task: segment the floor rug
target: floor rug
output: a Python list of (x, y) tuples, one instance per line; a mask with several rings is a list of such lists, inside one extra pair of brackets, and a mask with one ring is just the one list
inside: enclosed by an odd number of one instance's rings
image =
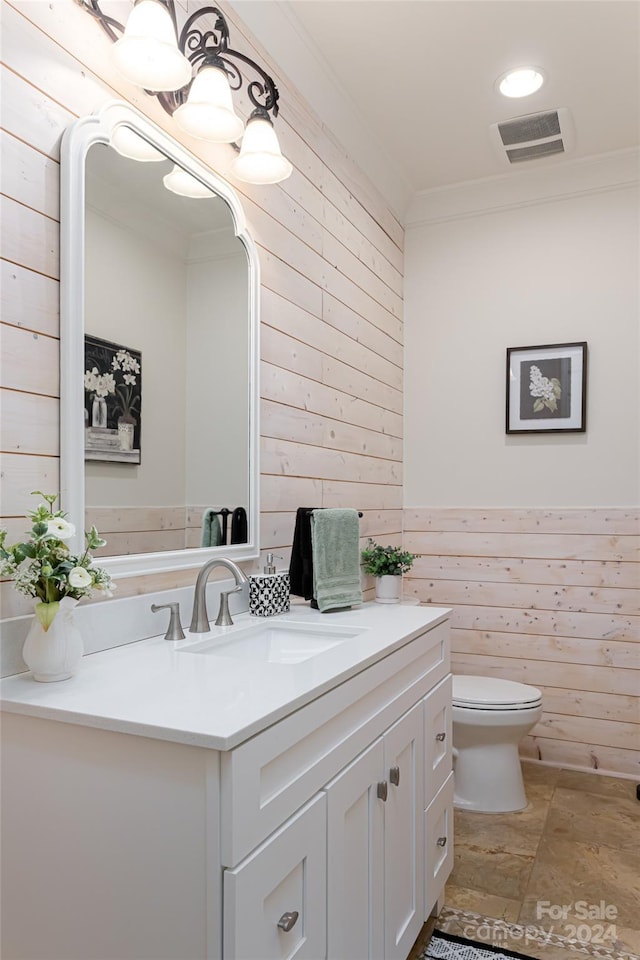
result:
[[(438, 917), (434, 934), (461, 939), (487, 951), (479, 960), (496, 960), (496, 954), (508, 957), (523, 957), (556, 960), (560, 957), (582, 960), (586, 957), (592, 960), (640, 960), (640, 956), (633, 953), (623, 944), (616, 941), (610, 944), (596, 942), (590, 943), (566, 938), (555, 932), (536, 925), (524, 925), (482, 915), (457, 908), (444, 906)], [(417, 960), (432, 957), (427, 946)], [(522, 953), (516, 952), (522, 946)], [(507, 949), (513, 945), (514, 951)], [(463, 958), (461, 953), (456, 960)]]
[(459, 936), (435, 930), (429, 942), (418, 960), (472, 960), (509, 960), (513, 958), (517, 960), (532, 960), (523, 954), (505, 950), (501, 948), (478, 943)]

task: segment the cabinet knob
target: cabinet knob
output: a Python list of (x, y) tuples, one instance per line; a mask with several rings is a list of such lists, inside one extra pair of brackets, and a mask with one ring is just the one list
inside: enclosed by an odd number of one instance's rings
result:
[(384, 780), (377, 783), (377, 797), (382, 800), (387, 801), (388, 789), (387, 781)]
[(395, 766), (390, 768), (389, 775), (390, 782), (397, 787), (400, 783), (400, 770), (399, 766)]
[(441, 847), (442, 847), (446, 846), (447, 840), (447, 836), (442, 836), (444, 837), (439, 837), (437, 840), (437, 844)]
[(443, 742), (446, 738), (446, 734), (445, 732), (441, 732), (435, 735), (435, 737), (436, 741)]
[(286, 932), (289, 932), (297, 922), (299, 915), (298, 911), (293, 911), (289, 912), (285, 912), (281, 917), (277, 923), (277, 927)]

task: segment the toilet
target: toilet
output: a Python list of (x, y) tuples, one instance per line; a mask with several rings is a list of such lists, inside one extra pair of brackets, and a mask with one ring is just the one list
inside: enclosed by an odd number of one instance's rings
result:
[(476, 676), (454, 676), (452, 702), (454, 773), (454, 805), (462, 809), (486, 813), (513, 812), (524, 809), (527, 805), (518, 750), (518, 743), (542, 717), (542, 692), (532, 686), (504, 679)]

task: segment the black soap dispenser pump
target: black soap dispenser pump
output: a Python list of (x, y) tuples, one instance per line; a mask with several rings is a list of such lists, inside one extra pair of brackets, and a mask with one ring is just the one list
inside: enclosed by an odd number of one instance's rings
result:
[(278, 615), (288, 612), (290, 608), (290, 581), (288, 571), (277, 572), (274, 560), (275, 556), (272, 552), (268, 552), (262, 574), (250, 575), (249, 580), (249, 611), (251, 615), (265, 617)]

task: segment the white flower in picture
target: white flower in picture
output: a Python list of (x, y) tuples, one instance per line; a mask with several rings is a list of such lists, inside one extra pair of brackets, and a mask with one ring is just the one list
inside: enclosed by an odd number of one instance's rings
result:
[(104, 398), (115, 393), (116, 385), (113, 375), (110, 373), (101, 374), (95, 366), (89, 371), (85, 371), (84, 378), (84, 386), (86, 390), (92, 393), (97, 397)]
[(557, 402), (560, 398), (562, 394), (562, 388), (560, 382), (557, 378), (548, 378), (543, 376), (538, 366), (532, 364), (530, 367), (530, 378), (529, 391), (532, 397), (536, 398), (533, 407), (534, 412), (540, 412), (546, 408), (554, 413), (557, 409)]
[[(119, 350), (114, 357), (112, 361), (112, 370), (121, 370), (129, 374), (136, 373), (140, 373), (140, 366), (137, 360), (126, 350)], [(127, 380), (125, 375), (125, 382), (136, 384), (135, 378)]]

